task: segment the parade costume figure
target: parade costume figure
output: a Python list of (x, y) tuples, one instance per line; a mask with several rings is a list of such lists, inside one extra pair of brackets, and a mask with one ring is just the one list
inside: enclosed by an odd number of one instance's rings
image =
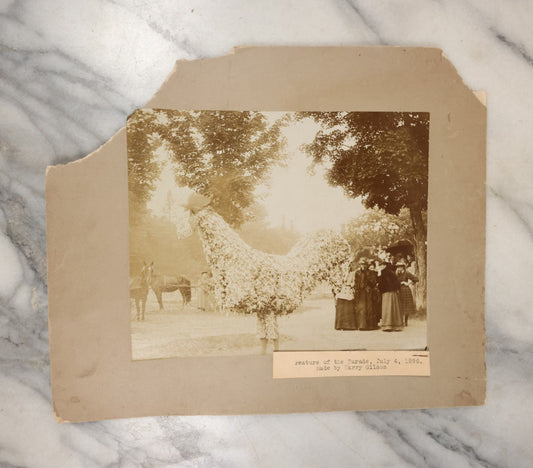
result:
[(408, 317), (416, 312), (416, 310), (413, 298), (412, 289), (410, 285), (418, 282), (418, 278), (407, 270), (405, 263), (401, 262), (396, 264), (396, 275), (400, 283), (399, 296), (400, 308), (402, 313), (404, 326), (408, 326)]
[(338, 232), (331, 230), (321, 230), (301, 237), (286, 255), (274, 255), (253, 248), (247, 244), (211, 206), (211, 199), (199, 194), (192, 194), (184, 207), (190, 211), (189, 220), (191, 227), (199, 236), (205, 257), (213, 276), (207, 286), (207, 291), (213, 291), (209, 298), (212, 307), (216, 306), (217, 312), (227, 315), (234, 314), (256, 314), (262, 354), (266, 352), (267, 343), (271, 341), (275, 350), (280, 348), (277, 330), (277, 316), (292, 314), (320, 283), (328, 283), (335, 296), (340, 291), (348, 266), (346, 260), (350, 252), (349, 244)]
[(346, 276), (340, 292), (337, 295), (336, 302), (335, 330), (356, 330), (357, 326), (355, 310), (354, 292), (355, 272), (352, 264), (349, 271)]
[(381, 272), (379, 279), (380, 286), (380, 290), (382, 294), (382, 331), (401, 331), (403, 326), (403, 319), (399, 301), (399, 296), (398, 292), (400, 287), (400, 283), (397, 278), (395, 273), (390, 263), (386, 263), (384, 268)]
[(377, 274), (368, 269), (368, 261), (364, 258), (359, 259), (359, 267), (355, 273), (355, 283), (354, 287), (355, 293), (355, 313), (357, 328), (360, 330), (374, 330), (378, 328), (379, 316), (381, 314), (376, 314), (374, 289), (377, 283)]

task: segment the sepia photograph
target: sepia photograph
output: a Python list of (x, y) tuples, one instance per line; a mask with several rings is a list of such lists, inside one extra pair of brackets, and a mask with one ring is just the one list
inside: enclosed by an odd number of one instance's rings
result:
[(281, 112), (142, 109), (133, 113), (127, 121), (131, 330), (132, 360), (179, 357), (255, 355), (290, 350), (419, 350), (427, 348), (427, 200), (428, 188), (429, 112)]

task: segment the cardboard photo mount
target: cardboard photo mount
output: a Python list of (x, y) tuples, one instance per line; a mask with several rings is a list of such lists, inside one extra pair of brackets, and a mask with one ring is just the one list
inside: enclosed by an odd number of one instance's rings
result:
[(125, 127), (89, 156), (78, 161), (47, 168), (46, 181), (50, 362), (54, 412), (59, 423), (128, 417), (180, 414), (239, 414), (421, 408), (477, 405), (484, 404), (486, 380), (484, 310), (485, 190), (486, 109), (483, 96), (471, 91), (439, 49), (391, 47), (242, 47), (223, 57), (179, 62), (146, 107), (183, 110), (336, 111), (430, 111), (428, 239), (428, 341), (431, 358), (431, 376), (326, 377), (307, 379), (272, 379), (272, 356), (174, 358), (139, 361), (131, 359), (129, 280), (129, 244), (127, 159)]

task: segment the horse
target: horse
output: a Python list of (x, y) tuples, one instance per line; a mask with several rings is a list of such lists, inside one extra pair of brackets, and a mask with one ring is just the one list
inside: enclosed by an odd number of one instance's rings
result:
[(151, 288), (156, 296), (160, 310), (164, 310), (162, 295), (163, 292), (173, 292), (179, 289), (182, 299), (182, 308), (189, 304), (191, 301), (191, 283), (186, 277), (182, 276), (176, 277), (157, 274), (152, 269), (152, 275)]
[(144, 262), (140, 275), (130, 279), (129, 287), (130, 289), (130, 299), (135, 299), (136, 313), (136, 320), (144, 320), (147, 297), (152, 282), (153, 262), (152, 265), (147, 265)]

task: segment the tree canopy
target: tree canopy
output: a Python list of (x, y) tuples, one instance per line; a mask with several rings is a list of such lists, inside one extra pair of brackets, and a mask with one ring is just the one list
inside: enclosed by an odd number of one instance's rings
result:
[[(150, 197), (151, 193), (155, 188), (161, 170), (160, 165), (156, 160), (151, 150), (154, 142), (151, 133), (146, 131), (152, 126), (153, 115), (147, 112), (137, 111), (128, 118), (127, 129), (128, 182), (129, 186), (130, 202), (134, 201), (136, 206), (145, 206)], [(132, 196), (135, 200), (130, 200)]]
[(408, 210), (404, 208), (400, 212), (398, 216), (389, 214), (383, 210), (376, 207), (368, 210), (359, 216), (348, 221), (342, 228), (342, 234), (348, 240), (354, 251), (363, 248), (384, 249), (392, 244), (401, 240), (408, 240), (414, 244), (414, 234)]
[(323, 126), (312, 143), (306, 146), (315, 163), (325, 163), (328, 167), (327, 175), (329, 183), (342, 187), (347, 195), (354, 198), (361, 196), (364, 203), (368, 208), (378, 207), (392, 214), (398, 214), (402, 207), (411, 207), (415, 205), (422, 210), (427, 209), (428, 152), (429, 130), (429, 113), (383, 112), (302, 112), (297, 115), (299, 119), (310, 117)]
[(250, 208), (254, 201), (254, 190), (258, 184), (264, 183), (272, 165), (284, 163), (283, 145), (284, 141), (280, 131), (281, 122), (272, 122), (260, 112), (207, 111), (140, 110), (131, 115), (128, 121), (128, 151), (130, 186), (140, 200), (146, 202), (154, 188), (160, 171), (155, 154), (158, 149), (163, 149), (169, 154), (175, 170), (176, 182), (212, 199), (212, 207), (231, 225), (238, 226), (251, 217)]

